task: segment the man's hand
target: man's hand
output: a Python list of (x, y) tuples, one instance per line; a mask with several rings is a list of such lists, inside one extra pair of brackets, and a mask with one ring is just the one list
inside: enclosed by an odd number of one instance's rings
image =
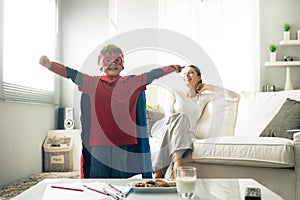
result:
[(51, 62), (47, 56), (41, 56), (40, 61), (39, 59), (39, 64), (40, 64), (45, 67), (48, 68), (52, 67), (51, 66)]

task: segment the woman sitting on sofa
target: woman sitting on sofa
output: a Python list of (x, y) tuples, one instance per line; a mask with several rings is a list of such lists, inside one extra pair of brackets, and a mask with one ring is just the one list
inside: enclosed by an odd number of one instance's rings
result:
[[(183, 78), (188, 90), (186, 93), (174, 90), (170, 99), (169, 108), (166, 109), (167, 113), (164, 118), (154, 123), (151, 129), (151, 135), (150, 139), (152, 162), (153, 178), (161, 178), (165, 175), (165, 178), (171, 178), (166, 176), (163, 171), (169, 166), (172, 167), (172, 175), (174, 179), (176, 175), (176, 168), (182, 166), (182, 157), (185, 152), (192, 149), (192, 143), (195, 133), (196, 124), (202, 113), (205, 106), (211, 99), (216, 88), (216, 87), (202, 83), (201, 73), (198, 67), (191, 65), (183, 69)], [(202, 93), (208, 93), (212, 93), (212, 95), (199, 95)]]

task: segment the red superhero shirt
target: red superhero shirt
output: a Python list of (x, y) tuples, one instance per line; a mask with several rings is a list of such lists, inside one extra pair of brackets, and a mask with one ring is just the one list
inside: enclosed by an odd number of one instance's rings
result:
[(72, 79), (72, 81), (78, 85), (80, 91), (86, 93), (90, 96), (91, 114), (91, 123), (90, 146), (116, 146), (133, 144), (137, 144), (136, 133), (136, 106), (139, 95), (141, 91), (146, 89), (146, 85), (151, 83), (155, 79), (175, 71), (175, 67), (171, 65), (171, 66), (164, 67), (150, 71), (150, 72), (139, 75), (123, 76), (125, 77), (91, 76), (74, 70), (58, 63), (52, 62), (50, 70), (61, 76)]

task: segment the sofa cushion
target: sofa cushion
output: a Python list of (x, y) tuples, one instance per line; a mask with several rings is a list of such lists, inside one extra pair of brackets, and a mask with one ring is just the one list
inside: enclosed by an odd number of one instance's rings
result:
[(248, 166), (271, 167), (283, 168), (290, 167), (294, 167), (294, 148), (293, 141), (285, 138), (267, 137), (248, 137), (226, 136), (221, 137), (217, 137), (204, 139), (198, 139), (194, 141), (193, 146), (194, 149), (192, 154), (192, 158), (195, 162), (206, 163), (224, 164)]
[(238, 104), (239, 100), (239, 94), (229, 90), (222, 88), (217, 88), (214, 93), (203, 93), (200, 95), (212, 95), (211, 101), (207, 103), (205, 107), (199, 120), (198, 120), (195, 132), (196, 132), (196, 138), (201, 139), (210, 137), (221, 136), (229, 136), (234, 134), (234, 129), (236, 120)]
[(154, 123), (159, 120), (163, 118), (164, 117), (164, 113), (158, 111), (152, 110), (147, 109), (146, 112), (147, 121), (148, 129), (148, 134), (151, 135), (151, 130)]
[(284, 103), (278, 112), (267, 126), (263, 131), (260, 136), (273, 137), (282, 137), (290, 139), (293, 139), (293, 133), (287, 132), (287, 130), (298, 129), (300, 129), (300, 101), (293, 100), (288, 98)]
[(251, 137), (256, 136), (258, 137), (279, 110), (287, 98), (291, 98), (296, 100), (300, 100), (300, 90), (289, 90), (291, 91), (269, 92), (241, 92), (240, 99), (238, 107), (238, 112), (236, 122), (235, 131), (234, 136), (247, 136)]

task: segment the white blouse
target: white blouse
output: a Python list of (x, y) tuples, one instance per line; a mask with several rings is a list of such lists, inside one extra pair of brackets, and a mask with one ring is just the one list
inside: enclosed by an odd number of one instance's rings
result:
[[(189, 118), (191, 125), (191, 130), (195, 130), (198, 119), (200, 118), (205, 107), (208, 102), (211, 101), (214, 92), (212, 91), (205, 91), (200, 94), (198, 94), (194, 97), (190, 98), (188, 98), (184, 92), (174, 90), (170, 99), (169, 106), (169, 108), (166, 108), (166, 111), (169, 111), (169, 114), (172, 113), (180, 112), (186, 114)], [(168, 113), (165, 114), (168, 115)]]

